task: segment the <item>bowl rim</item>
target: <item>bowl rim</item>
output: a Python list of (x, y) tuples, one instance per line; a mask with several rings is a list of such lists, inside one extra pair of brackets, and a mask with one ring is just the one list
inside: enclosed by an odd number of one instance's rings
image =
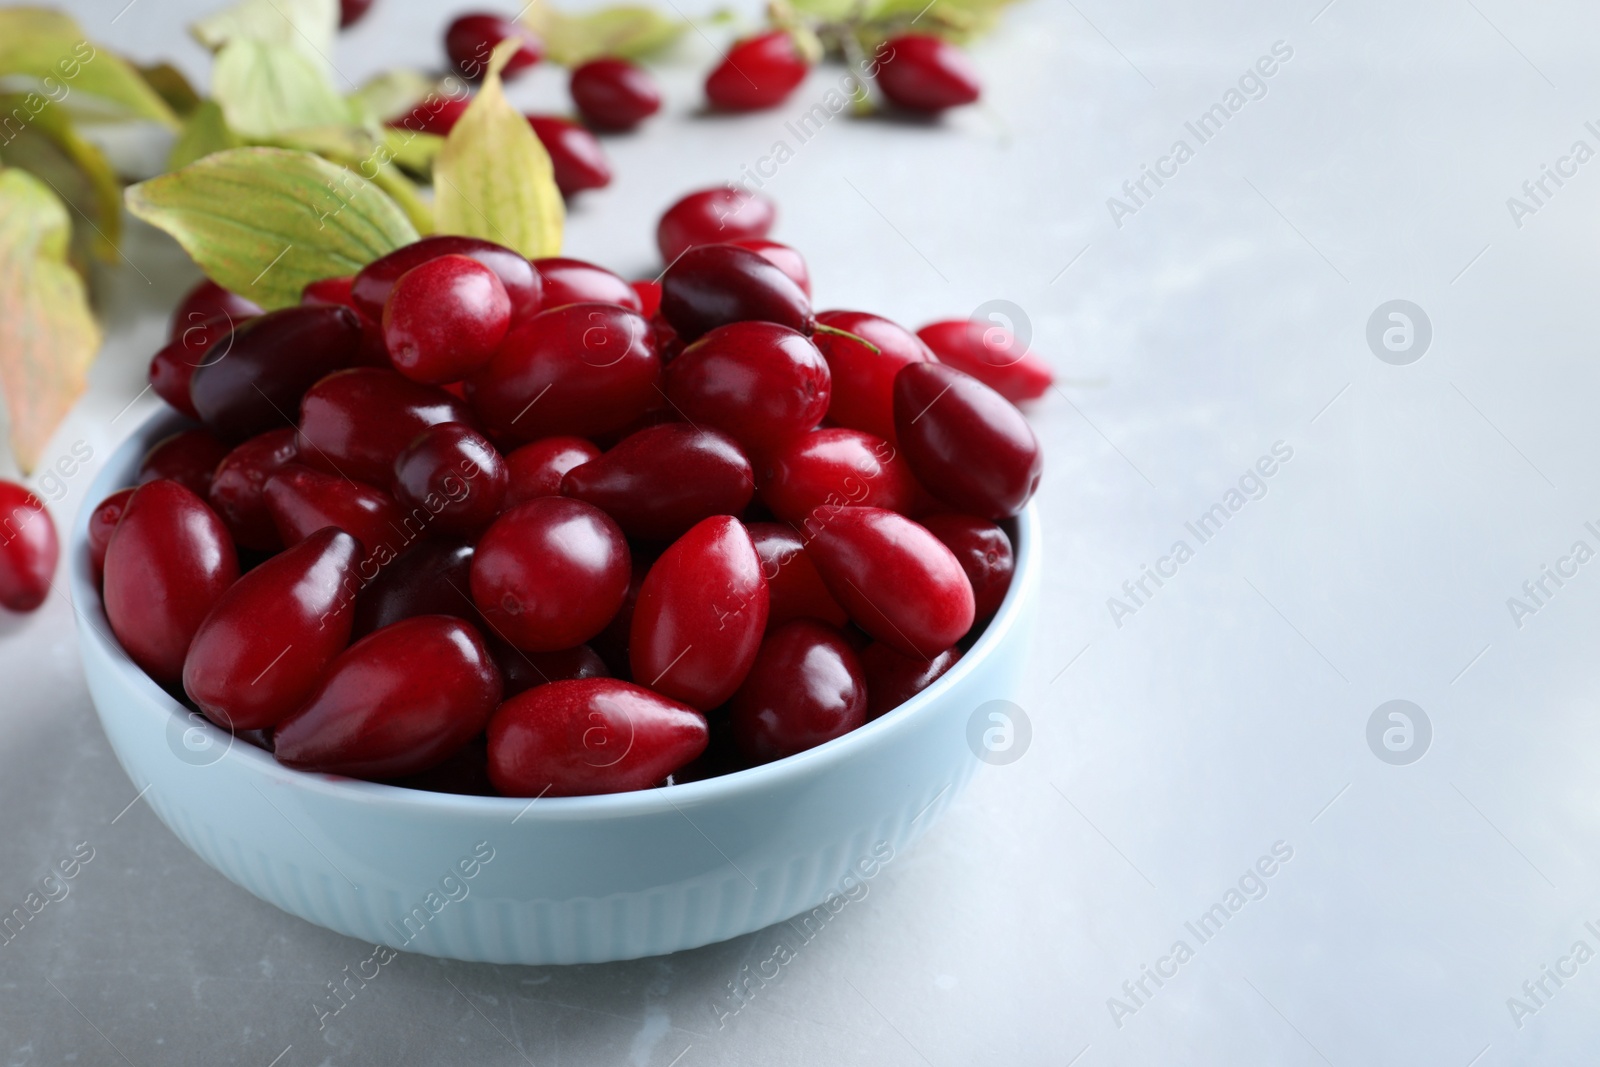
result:
[[(490, 797), (434, 792), (287, 767), (253, 744), (237, 744), (229, 732), (203, 719), (203, 728), (228, 741), (228, 748), (212, 767), (231, 763), (241, 771), (266, 777), (332, 800), (373, 807), (503, 819), (574, 820), (664, 814), (778, 788), (805, 777), (819, 775), (853, 758), (859, 749), (888, 745), (984, 662), (1018, 627), (1024, 603), (1039, 580), (1042, 556), (1037, 502), (1030, 502), (1015, 519), (1013, 581), (1000, 607), (974, 645), (937, 681), (897, 708), (848, 733), (806, 751), (762, 765), (670, 787), (570, 797)], [(92, 483), (72, 525), (69, 549), (70, 583), (80, 641), (89, 642), (110, 664), (119, 685), (169, 714), (187, 717), (189, 711), (139, 668), (111, 635), (89, 558), (87, 521), (102, 500), (131, 482), (137, 460), (161, 437), (197, 425), (177, 412), (164, 410), (151, 414), (114, 450)]]

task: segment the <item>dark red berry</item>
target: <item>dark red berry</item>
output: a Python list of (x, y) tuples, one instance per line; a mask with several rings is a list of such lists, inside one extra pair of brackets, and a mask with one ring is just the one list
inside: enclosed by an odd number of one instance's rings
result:
[(939, 514), (922, 518), (923, 525), (951, 550), (964, 570), (973, 588), (976, 619), (987, 619), (998, 610), (1010, 586), (1014, 570), (1014, 558), (1011, 542), (1005, 531), (992, 522), (969, 515)]
[(491, 432), (518, 444), (550, 436), (594, 437), (624, 429), (644, 414), (660, 397), (657, 386), (660, 369), (648, 323), (636, 313), (609, 304), (581, 303), (552, 309), (514, 327), (489, 365), (468, 381), (468, 393), (474, 409)]
[(1008, 327), (981, 320), (948, 320), (933, 323), (918, 330), (918, 336), (942, 362), (975, 377), (1015, 404), (1041, 397), (1054, 381), (1053, 373), (1045, 362), (1022, 345)]
[(660, 283), (652, 280), (636, 280), (629, 283), (640, 302), (639, 312), (647, 318), (654, 320), (659, 309), (661, 290)]
[(641, 67), (621, 58), (603, 57), (581, 64), (572, 71), (569, 86), (571, 96), (584, 121), (594, 128), (613, 131), (629, 130), (660, 109), (661, 95), (652, 77)]
[(372, 6), (375, 0), (340, 0), (340, 29), (346, 28), (352, 25), (364, 17)]
[(236, 544), (244, 548), (262, 551), (276, 551), (282, 547), (282, 541), (263, 494), (267, 479), (296, 457), (297, 430), (288, 427), (259, 435), (237, 446), (219, 464), (212, 479), (208, 496), (209, 503), (228, 528)]
[(14, 482), (0, 481), (0, 607), (16, 612), (28, 612), (37, 609), (43, 602), (51, 588), (51, 581), (59, 556), (59, 543), (53, 521), (43, 502), (34, 492)]
[(846, 626), (849, 616), (828, 591), (793, 527), (778, 523), (756, 522), (748, 526), (769, 590), (769, 630), (796, 618), (815, 618), (836, 627)]
[(942, 677), (960, 658), (960, 650), (954, 647), (946, 649), (930, 658), (907, 655), (881, 642), (873, 642), (861, 654), (869, 698), (868, 717), (873, 720), (901, 705)]
[(355, 601), (354, 636), (360, 637), (401, 620), (421, 615), (450, 615), (480, 624), (481, 617), (471, 599), (470, 571), (474, 550), (472, 543), (462, 538), (439, 536), (420, 539), (371, 577), (374, 568), (369, 565)]
[(766, 196), (730, 186), (723, 186), (693, 192), (677, 201), (663, 213), (657, 227), (657, 242), (663, 261), (670, 264), (684, 251), (697, 245), (765, 237), (772, 228), (776, 219), (776, 205)]
[(199, 415), (194, 408), (190, 392), (190, 384), (196, 369), (206, 361), (225, 357), (229, 345), (216, 345), (217, 341), (230, 337), (233, 328), (226, 317), (217, 317), (185, 328), (179, 335), (155, 354), (149, 368), (149, 377), (152, 390), (172, 407), (188, 417), (198, 421)]
[(937, 498), (961, 511), (993, 520), (1018, 514), (1037, 489), (1042, 475), (1042, 454), (1037, 440), (1025, 417), (1009, 401), (976, 379), (935, 362), (906, 365), (896, 376), (894, 388), (895, 419), (901, 450), (921, 483)]
[(810, 299), (811, 285), (809, 270), (803, 256), (795, 249), (787, 245), (762, 238), (734, 240), (727, 243), (755, 252), (776, 266)]
[(471, 95), (453, 96), (443, 96), (436, 92), (430, 94), (405, 115), (388, 121), (387, 125), (392, 128), (441, 136), (447, 136), (470, 105), (472, 99)]
[(141, 485), (130, 498), (107, 546), (103, 587), (104, 608), (113, 632), (128, 655), (159, 684), (179, 682), (190, 642), (206, 615), (239, 574), (234, 547), (222, 522), (199, 497), (176, 482), (162, 480)]
[(597, 303), (614, 304), (632, 311), (644, 313), (642, 303), (631, 285), (615, 273), (585, 261), (561, 257), (549, 257), (532, 261), (543, 283), (545, 310), (576, 303)]
[(540, 281), (531, 263), (512, 249), (481, 239), (455, 235), (435, 235), (415, 242), (374, 261), (358, 273), (352, 285), (351, 296), (358, 310), (375, 322), (380, 322), (390, 292), (404, 274), (427, 261), (446, 255), (461, 255), (487, 266), (499, 278), (511, 302), (513, 322), (528, 317), (540, 311), (542, 294)]
[(477, 81), (487, 74), (489, 60), (496, 46), (504, 39), (518, 39), (522, 44), (504, 66), (500, 76), (507, 81), (539, 62), (544, 53), (543, 43), (531, 30), (517, 22), (495, 14), (475, 13), (458, 17), (448, 27), (445, 37), (445, 48), (453, 68), (467, 80)]
[(569, 470), (561, 483), (561, 494), (586, 501), (610, 514), (629, 537), (664, 541), (676, 539), (704, 518), (714, 515), (736, 515), (742, 512), (754, 493), (753, 472), (749, 461), (732, 438), (713, 429), (700, 429), (685, 423), (664, 423), (636, 431), (599, 457)]
[(971, 627), (975, 617), (972, 587), (954, 554), (925, 528), (897, 513), (870, 507), (822, 508), (806, 522), (807, 550), (832, 595), (850, 615), (851, 619), (871, 636), (907, 654), (929, 658), (958, 641)]
[(507, 699), (534, 687), (557, 681), (610, 677), (610, 673), (602, 657), (587, 644), (549, 652), (525, 652), (497, 639), (489, 641), (490, 651), (501, 671), (505, 687), (504, 695)]
[(478, 632), (462, 620), (444, 616), (420, 616), (394, 624), (363, 638), (337, 657), (305, 705), (274, 731), (276, 759), (293, 768), (371, 778), (393, 778), (418, 773), (444, 761), (484, 730), (502, 694), (501, 678)]
[(817, 314), (817, 322), (854, 335), (877, 347), (877, 352), (856, 340), (823, 330), (813, 334), (813, 340), (828, 363), (835, 386), (828, 413), (831, 422), (870, 433), (894, 443), (893, 382), (898, 371), (909, 363), (926, 361), (932, 358), (926, 347), (909, 331), (888, 320), (864, 312), (828, 311)]
[(774, 514), (789, 523), (799, 524), (816, 509), (823, 506), (861, 505), (884, 508), (909, 515), (916, 514), (929, 502), (905, 461), (886, 440), (855, 430), (833, 427), (819, 429), (795, 438), (771, 452), (760, 468), (760, 495)]
[(503, 505), (506, 509), (537, 497), (561, 495), (561, 481), (568, 471), (601, 455), (600, 448), (581, 437), (558, 436), (538, 440), (517, 449), (506, 456), (508, 471), (508, 485)]
[(705, 750), (709, 735), (705, 718), (696, 710), (631, 683), (609, 678), (593, 678), (540, 685), (508, 700), (496, 713), (489, 727), (489, 770), (496, 788), (506, 796), (569, 796), (624, 792), (652, 787)]
[(471, 413), (461, 400), (439, 388), (410, 380), (390, 369), (354, 368), (326, 376), (307, 391), (301, 403), (299, 461), (332, 474), (377, 486), (390, 485), (394, 460), (404, 448), (428, 427), (447, 422), (472, 423)]
[(665, 272), (662, 283), (661, 313), (683, 339), (691, 342), (715, 328), (736, 322), (757, 321), (772, 322), (809, 335), (815, 324), (807, 296), (784, 272), (759, 253), (727, 244), (698, 246), (683, 253)]
[(751, 668), (767, 622), (769, 606), (768, 589), (750, 535), (735, 518), (718, 515), (700, 522), (667, 549), (651, 568), (642, 585), (632, 621), (629, 648), (632, 678), (641, 684), (703, 711), (715, 708), (729, 698)]
[(106, 549), (125, 508), (135, 489), (130, 487), (115, 492), (99, 503), (91, 514), (87, 524), (86, 538), (92, 567), (97, 577), (103, 572)]
[(354, 275), (320, 279), (309, 283), (303, 288), (300, 302), (301, 306), (345, 306), (359, 311), (353, 297)]
[(225, 441), (238, 442), (270, 430), (294, 424), (307, 389), (331, 372), (350, 366), (358, 359), (363, 336), (359, 317), (347, 307), (287, 307), (250, 319), (217, 345), (229, 345), (225, 357), (206, 361), (195, 370), (189, 387), (194, 408), (205, 425)]
[(766, 109), (778, 105), (803, 81), (810, 67), (788, 31), (777, 30), (737, 42), (706, 79), (705, 88), (707, 98), (713, 106), (726, 110), (739, 111)]
[(609, 516), (583, 501), (545, 496), (520, 505), (503, 513), (480, 539), (470, 573), (473, 599), (497, 635), (526, 651), (550, 651), (582, 644), (600, 632), (620, 608), (630, 575), (629, 550), (621, 530)]
[(401, 510), (387, 494), (373, 486), (354, 482), (292, 462), (281, 467), (267, 479), (262, 494), (283, 544), (290, 547), (326, 527), (335, 526), (356, 538), (364, 548), (361, 558), (365, 575), (392, 559), (407, 542)]
[(404, 274), (391, 291), (382, 315), (385, 344), (394, 369), (415, 381), (439, 384), (461, 380), (487, 363), (504, 338), (511, 321), (511, 303), (504, 286), (490, 269), (462, 255), (450, 254), (427, 261)]
[(934, 112), (975, 102), (979, 98), (981, 86), (976, 68), (962, 50), (938, 37), (912, 33), (887, 40), (888, 54), (880, 59), (876, 78), (878, 86), (891, 101), (903, 107), (919, 111)]
[(868, 692), (861, 663), (851, 646), (832, 628), (810, 619), (800, 619), (772, 629), (762, 643), (754, 664), (731, 702), (731, 724), (740, 751), (751, 763), (765, 763), (801, 752), (848, 733), (867, 721)]
[(189, 648), (183, 670), (184, 690), (210, 720), (230, 729), (259, 729), (275, 725), (297, 711), (349, 639), (354, 602), (349, 595), (361, 549), (353, 537), (337, 529), (326, 528), (256, 567), (227, 589), (201, 624)]
[(761, 453), (815, 428), (828, 408), (831, 387), (827, 364), (810, 340), (789, 328), (766, 322), (737, 322), (713, 331), (689, 346), (666, 368), (663, 387), (676, 412), (696, 425), (718, 428), (734, 437), (749, 454)]
[(170, 479), (178, 482), (203, 499), (207, 498), (215, 471), (229, 451), (229, 447), (205, 429), (195, 429), (179, 432), (161, 440), (149, 450), (143, 459), (135, 480), (137, 485), (160, 479)]
[(472, 428), (456, 423), (442, 423), (423, 431), (395, 460), (393, 488), (396, 500), (418, 520), (427, 519), (434, 530), (472, 535), (486, 528), (499, 512), (509, 479), (505, 460), (489, 441)]
[(252, 301), (233, 293), (207, 279), (200, 282), (184, 296), (173, 313), (170, 323), (169, 340), (178, 340), (188, 329), (220, 317), (233, 328), (252, 317), (262, 314), (263, 309)]
[(598, 140), (590, 131), (577, 124), (556, 116), (526, 115), (527, 119), (551, 159), (557, 187), (564, 197), (570, 197), (581, 191), (608, 186), (612, 177), (610, 165)]

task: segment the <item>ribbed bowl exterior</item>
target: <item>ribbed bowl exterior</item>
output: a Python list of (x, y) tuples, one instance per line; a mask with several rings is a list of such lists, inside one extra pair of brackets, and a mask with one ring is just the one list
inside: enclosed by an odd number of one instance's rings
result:
[(1014, 699), (1024, 670), (1039, 585), (1039, 531), (1032, 506), (1014, 524), (1018, 571), (1006, 602), (977, 644), (944, 678), (905, 706), (851, 734), (787, 760), (711, 780), (616, 796), (524, 800), (436, 794), (289, 770), (266, 753), (192, 715), (139, 670), (112, 639), (88, 560), (85, 528), (92, 505), (132, 480), (142, 453), (182, 422), (157, 415), (117, 451), (100, 474), (73, 530), (70, 564), (86, 678), (104, 730), (126, 773), (164, 823), (205, 862), (254, 895), (307, 921), (371, 943), (459, 960), (528, 964), (593, 963), (669, 953), (735, 937), (834, 902), (909, 846), (941, 813), (981, 764), (969, 744), (969, 719), (987, 701)]

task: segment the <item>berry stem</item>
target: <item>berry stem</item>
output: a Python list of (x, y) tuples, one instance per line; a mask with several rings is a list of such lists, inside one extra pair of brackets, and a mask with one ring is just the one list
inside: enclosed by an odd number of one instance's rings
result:
[(832, 334), (855, 341), (867, 348), (875, 355), (881, 354), (881, 349), (877, 346), (863, 338), (851, 332), (821, 323), (816, 323), (813, 331)]

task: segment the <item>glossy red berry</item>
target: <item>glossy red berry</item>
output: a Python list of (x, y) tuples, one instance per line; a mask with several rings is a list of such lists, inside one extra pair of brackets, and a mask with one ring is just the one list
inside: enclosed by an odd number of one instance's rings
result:
[(301, 306), (346, 306), (359, 311), (352, 295), (354, 280), (354, 275), (322, 279), (310, 282), (303, 288), (300, 301)]
[(189, 389), (194, 408), (208, 429), (224, 440), (237, 442), (295, 422), (303, 395), (314, 383), (336, 370), (351, 366), (359, 357), (363, 334), (359, 317), (347, 307), (287, 307), (250, 319), (217, 345), (228, 345), (225, 357), (206, 361), (194, 370)]
[(564, 198), (585, 190), (602, 188), (610, 184), (612, 175), (609, 162), (599, 141), (589, 130), (568, 120), (556, 116), (526, 115), (527, 120), (550, 157), (557, 186)]
[(516, 39), (522, 43), (500, 72), (503, 79), (509, 80), (536, 64), (544, 57), (543, 42), (531, 30), (517, 22), (494, 14), (474, 13), (458, 17), (448, 26), (445, 37), (445, 48), (453, 68), (465, 78), (474, 81), (479, 80), (487, 73), (489, 60), (496, 46), (503, 40)]
[(737, 322), (756, 321), (772, 322), (809, 335), (815, 324), (807, 296), (784, 272), (759, 253), (728, 244), (701, 245), (684, 252), (665, 272), (662, 282), (661, 314), (684, 340), (691, 342), (715, 328)]
[(225, 317), (217, 317), (188, 327), (153, 356), (148, 370), (152, 390), (171, 406), (191, 419), (200, 419), (190, 395), (190, 384), (196, 369), (209, 359), (222, 358), (229, 346), (215, 343), (230, 336), (233, 328)]
[(428, 427), (449, 422), (472, 423), (471, 413), (461, 400), (441, 389), (410, 380), (390, 369), (354, 368), (324, 377), (307, 391), (301, 403), (299, 461), (326, 472), (377, 486), (390, 485), (394, 460), (404, 448)]
[(809, 431), (819, 423), (828, 408), (831, 390), (828, 366), (812, 342), (792, 329), (766, 322), (741, 322), (718, 328), (685, 349), (666, 369), (663, 387), (676, 412), (694, 424), (720, 429), (734, 437), (749, 454), (761, 453)]
[[(362, 561), (373, 560), (378, 566), (393, 558), (406, 542), (402, 511), (386, 493), (370, 485), (355, 482), (292, 462), (281, 467), (266, 480), (262, 495), (283, 544), (289, 547), (330, 525), (354, 536), (363, 545)], [(371, 564), (364, 568), (364, 576), (371, 574)]]
[(663, 213), (657, 227), (657, 244), (664, 263), (672, 263), (684, 251), (697, 245), (726, 242), (750, 238), (765, 238), (776, 221), (776, 206), (769, 197), (730, 186), (723, 186), (693, 192), (677, 201)]
[(631, 434), (601, 456), (566, 472), (561, 488), (562, 494), (591, 503), (613, 517), (628, 536), (650, 540), (671, 541), (708, 516), (741, 514), (754, 492), (754, 476), (749, 460), (731, 437), (716, 430), (700, 429), (685, 423), (662, 423)]
[(1042, 454), (1038, 441), (1024, 416), (1008, 400), (974, 378), (938, 363), (917, 363), (903, 368), (897, 375), (894, 388), (895, 419), (901, 450), (921, 483), (935, 496), (957, 510), (993, 520), (1018, 514), (1037, 489), (1042, 475)]
[(50, 591), (52, 577), (59, 558), (59, 544), (54, 524), (43, 502), (34, 492), (14, 482), (0, 481), (0, 607), (16, 612), (31, 612), (41, 605)]
[(193, 429), (179, 432), (161, 440), (149, 450), (143, 459), (135, 479), (137, 485), (160, 479), (170, 479), (178, 482), (203, 499), (208, 496), (214, 473), (229, 451), (229, 447), (205, 429)]
[(632, 678), (643, 685), (705, 712), (727, 700), (743, 680), (754, 661), (768, 618), (769, 594), (749, 532), (733, 517), (717, 516), (702, 521), (668, 548), (651, 568), (642, 585), (632, 621), (629, 648)]
[(961, 49), (933, 35), (909, 34), (887, 40), (887, 55), (880, 60), (876, 79), (879, 87), (892, 102), (908, 109), (936, 113), (952, 107), (973, 103), (980, 97), (981, 85), (976, 67)]
[(374, 322), (380, 321), (390, 292), (404, 274), (430, 260), (445, 255), (461, 255), (474, 260), (496, 273), (511, 301), (513, 322), (528, 317), (541, 310), (542, 290), (539, 278), (530, 262), (513, 250), (489, 241), (458, 235), (437, 235), (424, 238), (372, 262), (357, 274), (352, 284), (351, 297), (357, 309)]
[(698, 711), (643, 688), (617, 679), (595, 678), (540, 685), (510, 699), (497, 711), (489, 727), (489, 771), (496, 788), (506, 796), (571, 796), (623, 792), (653, 787), (705, 750), (709, 736), (706, 720)]
[(130, 487), (115, 492), (99, 503), (91, 513), (87, 524), (86, 539), (93, 570), (97, 577), (103, 573), (105, 555), (110, 539), (135, 488)]
[(801, 752), (848, 733), (867, 721), (868, 695), (863, 669), (853, 648), (832, 628), (810, 619), (800, 619), (772, 629), (762, 643), (754, 664), (731, 702), (731, 724), (740, 751), (751, 763), (765, 763)]
[(828, 363), (835, 386), (828, 413), (831, 422), (870, 433), (894, 443), (893, 385), (895, 376), (905, 364), (927, 361), (932, 356), (916, 336), (891, 321), (864, 312), (827, 311), (817, 315), (817, 322), (860, 337), (878, 349), (877, 353), (855, 339), (824, 331), (813, 334), (813, 340)]
[(297, 430), (287, 427), (259, 435), (237, 446), (219, 464), (211, 481), (208, 497), (209, 504), (226, 525), (238, 546), (259, 551), (276, 551), (282, 547), (282, 541), (263, 495), (266, 481), (281, 468), (296, 459)]
[(471, 599), (470, 570), (475, 547), (469, 540), (447, 536), (423, 537), (372, 576), (373, 567), (368, 565), (356, 600), (352, 634), (358, 638), (401, 620), (421, 615), (451, 615), (481, 625), (481, 617)]
[(715, 107), (732, 111), (760, 110), (776, 106), (789, 96), (806, 76), (809, 66), (790, 33), (778, 30), (740, 41), (730, 48), (723, 62), (716, 67), (706, 79), (705, 89), (708, 100)]
[(159, 684), (179, 682), (190, 642), (206, 615), (239, 574), (234, 547), (222, 522), (198, 496), (174, 481), (154, 481), (139, 487), (128, 502), (107, 547), (103, 586), (103, 604), (113, 632), (128, 655)]
[(579, 500), (544, 496), (502, 513), (479, 541), (471, 572), (472, 597), (497, 635), (526, 651), (553, 651), (584, 643), (601, 631), (621, 607), (630, 574), (629, 550), (621, 529), (606, 513)]
[(1053, 373), (1045, 362), (1025, 347), (1006, 326), (980, 320), (949, 320), (931, 323), (918, 331), (918, 336), (942, 362), (975, 377), (1014, 403), (1036, 399), (1044, 394), (1054, 381)]
[(790, 246), (762, 238), (756, 239), (743, 239), (727, 242), (741, 248), (755, 252), (780, 269), (802, 292), (809, 301), (811, 294), (811, 281), (808, 267), (801, 253)]
[(356, 569), (361, 549), (354, 537), (327, 527), (253, 569), (226, 590), (199, 627), (188, 650), (183, 669), (184, 690), (210, 720), (230, 729), (259, 729), (275, 725), (300, 708), (336, 655), (343, 650), (350, 638)]
[(660, 109), (661, 96), (654, 80), (646, 70), (624, 59), (603, 56), (581, 64), (572, 71), (569, 88), (574, 103), (586, 123), (595, 128), (612, 131), (630, 130)]
[(391, 291), (383, 312), (384, 341), (394, 368), (410, 379), (435, 385), (461, 380), (487, 363), (503, 339), (511, 322), (511, 303), (504, 287), (492, 270), (465, 256), (450, 254), (427, 261), (404, 274)]
[(581, 437), (558, 436), (538, 440), (517, 449), (506, 456), (508, 471), (508, 485), (503, 505), (506, 509), (537, 497), (561, 495), (561, 481), (568, 471), (601, 455), (600, 448)]
[(651, 280), (636, 280), (629, 283), (640, 301), (640, 313), (649, 319), (655, 320), (659, 308), (661, 293), (661, 287), (659, 282)]
[(502, 694), (501, 678), (479, 633), (463, 620), (444, 616), (420, 616), (391, 625), (358, 641), (334, 660), (306, 704), (274, 731), (277, 760), (294, 768), (369, 778), (393, 778), (421, 772), (444, 761), (484, 730)]
[(922, 510), (927, 498), (905, 461), (887, 441), (861, 431), (842, 428), (822, 428), (795, 438), (771, 452), (760, 468), (760, 495), (775, 515), (789, 523), (799, 524), (819, 506), (863, 505), (883, 508), (910, 515)]
[(550, 436), (594, 437), (627, 428), (658, 401), (659, 362), (653, 350), (649, 325), (640, 315), (611, 304), (585, 303), (555, 308), (514, 327), (489, 365), (467, 383), (472, 405), (490, 431), (515, 444)]
[(223, 319), (232, 329), (250, 318), (262, 314), (263, 308), (207, 279), (199, 283), (185, 295), (174, 311), (170, 322), (169, 340), (178, 340), (189, 329), (217, 318)]
[(548, 257), (532, 261), (540, 277), (544, 292), (544, 306), (546, 310), (577, 303), (595, 303), (614, 304), (629, 310), (643, 313), (643, 305), (633, 287), (617, 274), (586, 261), (562, 257)]
[(958, 641), (971, 627), (974, 620), (973, 590), (958, 561), (948, 548), (923, 527), (898, 513), (870, 507), (822, 508), (807, 521), (807, 551), (831, 593), (861, 630), (907, 654), (929, 658)]
[(364, 18), (376, 0), (340, 0), (340, 29), (346, 28)]
[(472, 99), (471, 95), (446, 96), (431, 92), (426, 98), (405, 115), (389, 120), (387, 125), (392, 128), (447, 137), (456, 123), (469, 107)]
[(953, 552), (969, 580), (974, 590), (975, 614), (978, 619), (988, 619), (998, 610), (1010, 586), (1014, 570), (1014, 558), (1011, 542), (1005, 531), (994, 523), (973, 516), (946, 513), (922, 518), (921, 523)]
[(869, 698), (868, 718), (875, 719), (901, 705), (942, 677), (960, 658), (960, 650), (954, 647), (946, 649), (929, 658), (907, 655), (881, 642), (873, 642), (860, 655), (865, 674)]
[(432, 529), (453, 533), (474, 534), (486, 528), (499, 512), (509, 479), (505, 460), (487, 439), (468, 426), (457, 423), (443, 423), (423, 431), (397, 458), (394, 465), (394, 494), (398, 502), (417, 519), (427, 518)]
[(534, 687), (557, 681), (610, 677), (610, 673), (602, 657), (587, 644), (549, 652), (525, 652), (495, 638), (489, 642), (491, 652), (501, 671), (505, 687), (504, 695), (507, 699)]
[(749, 524), (748, 529), (759, 558), (769, 591), (769, 630), (797, 618), (815, 619), (842, 628), (850, 621), (848, 615), (828, 591), (794, 528), (785, 524), (760, 522)]

